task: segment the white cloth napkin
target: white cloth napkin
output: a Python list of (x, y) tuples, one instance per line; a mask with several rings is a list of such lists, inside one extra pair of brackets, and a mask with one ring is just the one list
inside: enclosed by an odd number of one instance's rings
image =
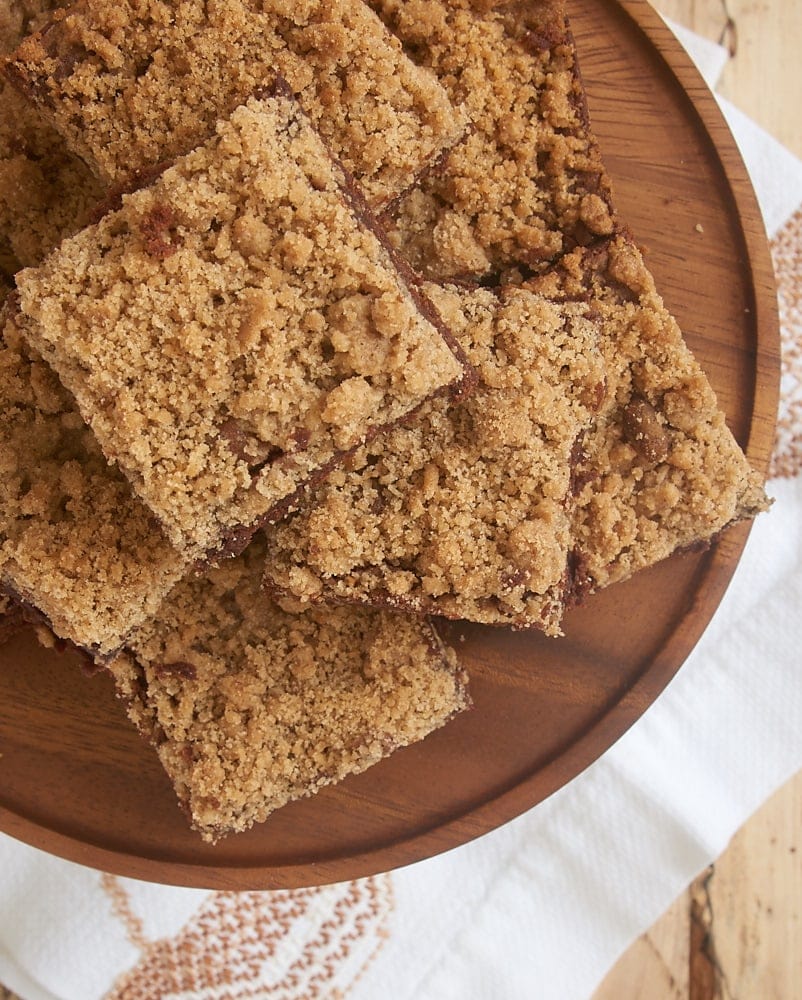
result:
[[(802, 429), (802, 316), (796, 291), (802, 276), (802, 164), (732, 107), (722, 102), (754, 180), (775, 251), (787, 352), (775, 477), (768, 488), (777, 501), (770, 515), (759, 517), (734, 580), (705, 636), (663, 696), (613, 748), (579, 777), (536, 809), (474, 843), (392, 874), (323, 888), (288, 892), (215, 893), (157, 886), (96, 873), (0, 836), (0, 981), (28, 1000), (219, 1000), (252, 997), (305, 1000), (321, 997), (355, 1000), (587, 1000), (620, 953), (657, 918), (699, 871), (719, 855), (736, 829), (784, 781), (802, 766), (802, 683), (795, 660), (802, 642), (802, 447), (797, 440)], [(722, 50), (685, 31), (678, 32), (712, 86), (726, 59)]]

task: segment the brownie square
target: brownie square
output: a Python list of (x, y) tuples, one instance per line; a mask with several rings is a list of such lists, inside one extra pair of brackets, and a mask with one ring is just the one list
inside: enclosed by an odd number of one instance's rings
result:
[[(102, 186), (79, 159), (64, 149), (64, 141), (52, 126), (44, 121), (38, 111), (0, 76), (0, 248), (0, 269), (11, 275), (20, 267), (36, 264), (65, 236), (78, 230), (102, 195)], [(4, 0), (0, 5), (0, 55), (11, 52), (26, 34), (42, 22), (57, 5), (56, 0)]]
[(257, 89), (274, 85), (278, 73), (287, 82), (332, 150), (354, 176), (374, 209), (386, 206), (414, 183), (418, 175), (464, 135), (467, 119), (452, 105), (432, 74), (414, 65), (375, 15), (359, 0), (232, 0), (209, 2), (202, 0), (79, 0), (21, 45), (7, 66), (7, 74), (66, 139), (69, 146), (106, 184), (128, 186), (141, 171), (189, 151), (214, 133), (214, 127)]
[(342, 167), (332, 159), (295, 101), (283, 96), (253, 98), (218, 125), (215, 137), (177, 161), (149, 186), (124, 197), (122, 207), (61, 244), (41, 266), (16, 276), (27, 338), (61, 376), (109, 460), (118, 463), (182, 556), (194, 559), (242, 548), (258, 524), (283, 516), (297, 500), (300, 490), (329, 471), (346, 453), (438, 392), (457, 393), (471, 378), (460, 350), (411, 276), (394, 257)]
[(728, 525), (768, 508), (761, 477), (753, 471), (727, 426), (726, 419), (707, 378), (657, 292), (652, 278), (635, 243), (622, 234), (595, 247), (578, 249), (566, 257), (548, 274), (533, 280), (532, 284), (553, 299), (587, 297), (601, 318), (607, 387), (604, 402), (585, 436), (576, 474), (578, 491), (573, 530), (573, 587), (575, 599), (625, 578), (683, 548), (706, 544)]
[(422, 274), (439, 281), (465, 277), (505, 278), (540, 272), (562, 253), (614, 232), (615, 220), (611, 185), (592, 132), (576, 52), (563, 0), (514, 0), (500, 4), (471, 0), (370, 0), (370, 4), (399, 38), (411, 58), (434, 73), (454, 103), (466, 106), (473, 128), (465, 140), (386, 216), (393, 240)]
[(85, 426), (74, 400), (42, 358), (28, 348), (18, 329), (23, 321), (13, 309), (13, 297), (0, 312), (0, 472), (0, 589), (13, 593), (35, 619), (45, 621), (56, 635), (102, 658), (117, 650), (131, 631), (156, 611), (162, 600), (189, 568), (169, 543), (149, 510), (133, 496), (128, 480), (108, 464), (90, 430)]
[(428, 622), (390, 613), (356, 608), (318, 608), (302, 614), (289, 613), (267, 600), (259, 588), (264, 550), (258, 540), (240, 556), (211, 571), (206, 578), (188, 579), (175, 588), (154, 619), (133, 638), (127, 651), (110, 664), (119, 696), (127, 703), (129, 716), (145, 737), (152, 742), (193, 826), (209, 842), (262, 821), (278, 807), (366, 769), (400, 747), (421, 739), (470, 705), (465, 678), (452, 651), (443, 646)]
[(267, 589), (303, 602), (355, 601), (492, 624), (539, 628), (558, 635), (570, 565), (573, 463), (577, 442), (604, 394), (604, 367), (598, 345), (599, 331), (586, 302), (555, 304), (523, 287), (495, 290), (427, 286), (427, 291), (461, 342), (481, 381), (478, 390), (458, 408), (439, 400), (422, 408), (414, 420), (375, 439), (317, 489), (308, 507), (268, 532)]

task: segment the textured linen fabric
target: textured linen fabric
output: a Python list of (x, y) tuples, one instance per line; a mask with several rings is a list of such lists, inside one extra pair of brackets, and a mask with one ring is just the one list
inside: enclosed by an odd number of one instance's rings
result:
[[(0, 836), (0, 980), (27, 1000), (227, 1000), (250, 997), (309, 1000), (320, 997), (358, 1000), (587, 1000), (620, 953), (659, 916), (697, 873), (719, 855), (736, 829), (771, 793), (802, 766), (802, 680), (796, 665), (802, 640), (802, 326), (802, 164), (736, 110), (723, 104), (755, 182), (775, 255), (783, 326), (783, 400), (769, 492), (777, 500), (771, 512), (757, 519), (735, 578), (707, 632), (664, 694), (614, 747), (570, 784), (521, 818), (457, 850), (393, 873), (334, 886), (288, 892), (207, 892), (150, 885), (84, 869)], [(725, 58), (718, 48), (682, 31), (682, 38), (713, 84)]]

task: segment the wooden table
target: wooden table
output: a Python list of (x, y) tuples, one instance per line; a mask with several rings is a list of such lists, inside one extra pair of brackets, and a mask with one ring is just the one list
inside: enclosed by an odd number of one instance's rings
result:
[[(725, 853), (696, 879), (656, 924), (624, 954), (592, 1000), (800, 1000), (802, 996), (802, 772), (776, 793), (740, 830)], [(718, 90), (802, 158), (802, 131), (799, 127), (802, 87), (798, 48), (802, 33), (802, 4), (797, 0), (651, 0), (661, 13), (728, 47), (731, 53)]]

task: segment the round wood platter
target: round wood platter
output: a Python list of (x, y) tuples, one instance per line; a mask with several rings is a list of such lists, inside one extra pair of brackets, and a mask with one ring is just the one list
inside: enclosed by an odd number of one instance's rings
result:
[[(471, 677), (475, 708), (416, 746), (404, 749), (364, 774), (279, 811), (259, 827), (210, 847), (188, 828), (157, 758), (129, 726), (106, 675), (82, 676), (77, 657), (41, 650), (33, 636), (24, 632), (0, 651), (0, 830), (47, 851), (100, 869), (158, 882), (227, 889), (298, 887), (358, 877), (400, 866), (455, 847), (508, 821), (568, 782), (609, 747), (651, 704), (680, 666), (705, 628), (737, 564), (749, 529), (739, 525), (703, 554), (682, 554), (596, 596), (566, 618), (564, 638), (462, 625), (447, 628)], [(645, 250), (658, 286), (713, 383), (733, 431), (757, 468), (766, 469), (773, 438), (779, 380), (779, 341), (772, 271), (759, 211), (738, 152), (713, 99), (686, 55), (645, 0), (570, 0), (569, 6), (593, 122), (614, 184), (619, 212)]]

